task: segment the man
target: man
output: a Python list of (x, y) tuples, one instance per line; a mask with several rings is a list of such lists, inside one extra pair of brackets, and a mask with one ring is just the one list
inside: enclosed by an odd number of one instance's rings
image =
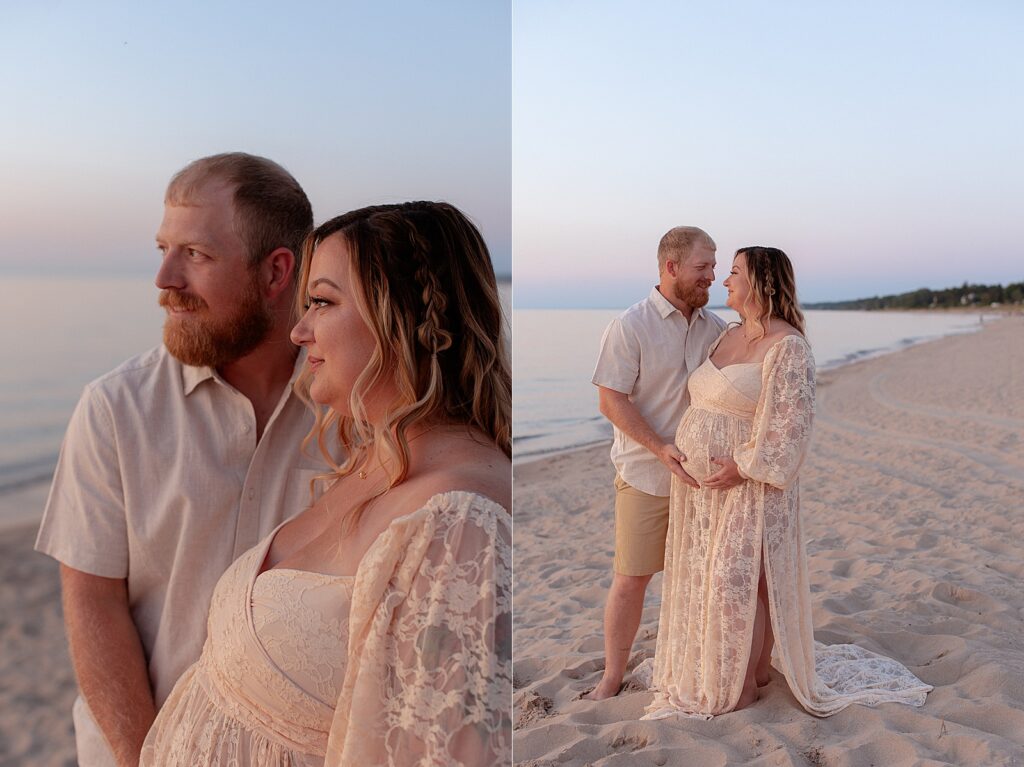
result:
[(299, 253), (303, 237), (313, 224), (310, 202), (294, 178), (275, 162), (242, 153), (229, 153), (196, 160), (174, 176), (166, 192), (164, 216), (155, 240), (163, 258), (155, 280), (166, 315), (163, 345), (130, 360), (86, 387), (66, 434), (35, 548), (60, 561), (66, 629), (81, 694), (73, 707), (79, 762), (83, 767), (137, 764), (143, 741), (157, 711), (184, 670), (199, 657), (206, 634), (206, 619), (213, 588), (230, 563), (284, 520), (309, 504), (309, 479), (323, 469), (317, 461), (302, 455), (300, 444), (312, 425), (312, 416), (291, 389), (304, 360), (289, 340)]
[(687, 391), (688, 375), (705, 360), (710, 345), (726, 327), (724, 320), (700, 308), (707, 304), (714, 275), (716, 245), (706, 233), (695, 227), (676, 227), (664, 235), (658, 247), (659, 281), (647, 298), (629, 308), (609, 325), (602, 339), (600, 355), (592, 381), (599, 389), (600, 412), (613, 423), (614, 435), (611, 457), (617, 473), (615, 481), (615, 552), (613, 580), (604, 615), (606, 666), (601, 681), (588, 697), (597, 701), (618, 694), (641, 617), (646, 589), (654, 573), (663, 570), (671, 477), (673, 473), (689, 485), (698, 486), (680, 465), (685, 459), (675, 447), (674, 434), (689, 401)]

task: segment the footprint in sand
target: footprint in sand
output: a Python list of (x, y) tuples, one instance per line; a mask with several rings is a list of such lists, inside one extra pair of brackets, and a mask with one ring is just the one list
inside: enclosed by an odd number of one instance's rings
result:
[(609, 744), (611, 749), (618, 751), (628, 750), (629, 751), (637, 751), (647, 747), (648, 741), (647, 736), (635, 735), (619, 735)]
[(604, 660), (599, 658), (595, 658), (566, 669), (561, 672), (562, 675), (573, 680), (578, 680), (596, 672), (604, 671)]
[(949, 583), (943, 582), (936, 585), (932, 591), (932, 596), (939, 601), (951, 605), (974, 611), (979, 613), (992, 610), (998, 606), (995, 600), (983, 593)]
[(840, 559), (834, 563), (831, 571), (832, 575), (840, 578), (844, 578), (848, 577), (854, 561), (853, 559)]
[(552, 715), (553, 703), (551, 699), (529, 691), (520, 707), (520, 714), (515, 725), (515, 729), (520, 729)]

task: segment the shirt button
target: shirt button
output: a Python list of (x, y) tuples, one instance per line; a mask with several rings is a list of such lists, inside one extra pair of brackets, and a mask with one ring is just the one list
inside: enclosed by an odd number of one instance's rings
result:
[(248, 424), (244, 424), (242, 428), (243, 432), (247, 434), (251, 431), (250, 427)]
[(253, 500), (255, 496), (255, 490), (251, 488), (248, 492), (248, 498), (249, 500)]

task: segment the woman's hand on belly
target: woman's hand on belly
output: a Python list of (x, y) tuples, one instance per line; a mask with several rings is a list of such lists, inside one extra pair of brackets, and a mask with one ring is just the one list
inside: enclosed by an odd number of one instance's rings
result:
[(736, 462), (730, 457), (725, 456), (711, 458), (710, 462), (722, 467), (717, 471), (706, 478), (703, 484), (705, 488), (722, 490), (726, 490), (736, 486), (742, 483), (744, 479), (739, 473)]

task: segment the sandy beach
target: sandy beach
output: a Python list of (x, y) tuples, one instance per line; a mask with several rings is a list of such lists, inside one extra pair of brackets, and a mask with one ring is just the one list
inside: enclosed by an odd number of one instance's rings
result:
[[(615, 699), (595, 704), (578, 698), (598, 680), (602, 664), (601, 614), (612, 561), (611, 466), (604, 446), (516, 466), (515, 529), (515, 755), (519, 765), (876, 765), (1024, 765), (1024, 540), (1020, 497), (1024, 491), (1024, 318), (1012, 317), (989, 324), (980, 333), (948, 338), (846, 367), (821, 376), (814, 441), (801, 483), (817, 638), (827, 643), (852, 641), (899, 659), (935, 689), (921, 710), (892, 705), (872, 709), (855, 706), (829, 719), (816, 719), (799, 708), (778, 671), (754, 707), (707, 722), (638, 722), (651, 694), (631, 684)], [(70, 709), (75, 690), (62, 624), (57, 564), (31, 550), (47, 486), (35, 484), (0, 498), (0, 604), (0, 765), (75, 765)], [(660, 583), (654, 578), (632, 663), (654, 654)]]
[[(802, 511), (808, 552), (816, 639), (828, 643), (852, 642), (898, 659), (935, 688), (922, 709), (889, 704), (874, 708), (854, 706), (823, 720), (803, 712), (778, 670), (752, 707), (710, 720), (638, 721), (652, 696), (629, 678), (620, 696), (600, 703), (580, 699), (598, 680), (603, 667), (602, 610), (610, 580), (613, 545), (612, 468), (605, 445), (515, 467), (514, 747), (516, 763), (525, 767), (553, 765), (805, 765), (897, 767), (915, 765), (1024, 765), (1024, 416), (1024, 318), (1010, 317), (988, 324), (977, 334), (949, 337), (820, 375), (814, 439), (801, 476)], [(655, 653), (661, 576), (654, 577), (630, 667)]]
[(49, 484), (34, 484), (0, 497), (0, 519), (7, 520), (0, 528), (0, 628), (0, 760), (0, 766), (72, 767), (76, 764), (71, 709), (76, 693), (75, 681), (68, 654), (60, 602), (60, 584), (58, 566), (54, 560), (32, 551), (39, 521), (45, 502)]

